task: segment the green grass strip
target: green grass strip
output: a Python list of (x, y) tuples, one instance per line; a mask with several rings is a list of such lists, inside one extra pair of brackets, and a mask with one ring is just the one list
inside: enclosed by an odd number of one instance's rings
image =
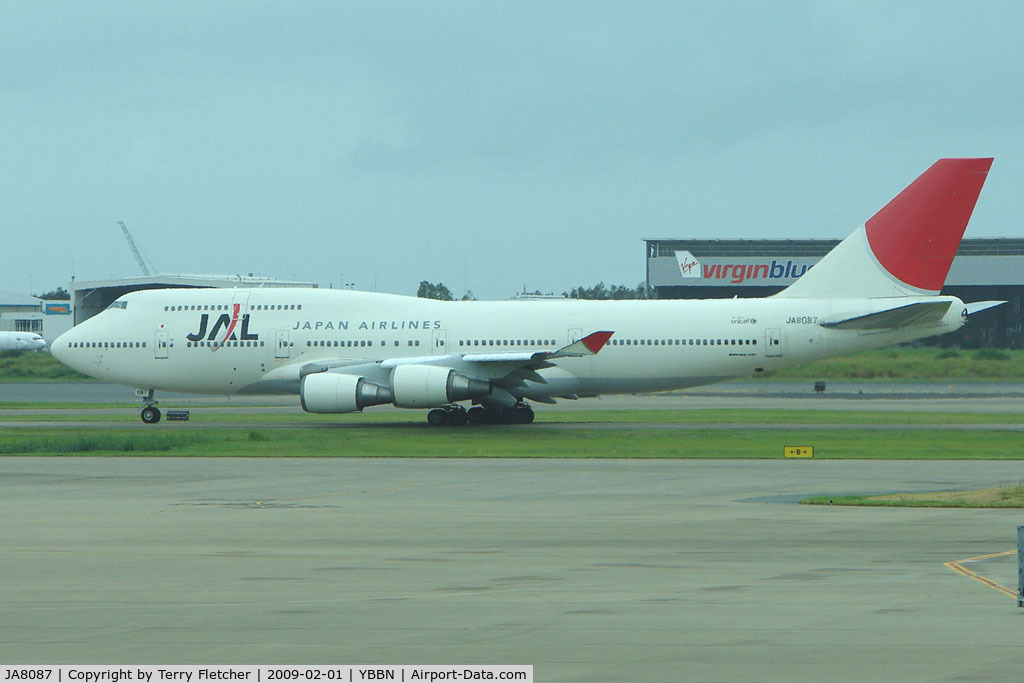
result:
[(61, 364), (49, 353), (45, 351), (2, 351), (0, 355), (0, 382), (58, 382), (81, 381), (95, 381), (89, 377)]
[(878, 495), (817, 496), (802, 500), (800, 504), (884, 507), (947, 508), (1024, 508), (1024, 485), (1010, 486), (985, 489), (953, 491), (901, 493)]
[(871, 432), (843, 430), (658, 430), (536, 429), (529, 426), (487, 427), (479, 429), (439, 429), (417, 424), (395, 429), (374, 425), (327, 427), (306, 430), (201, 428), (190, 425), (158, 425), (145, 431), (117, 429), (22, 429), (0, 432), (0, 455), (162, 455), (196, 457), (246, 456), (259, 457), (312, 457), (553, 458), (782, 459), (783, 446), (815, 446), (815, 459), (983, 459), (1024, 460), (1020, 433), (991, 430), (890, 430)]
[(831, 379), (927, 379), (938, 380), (961, 379), (992, 379), (1015, 380), (1024, 378), (1024, 350), (994, 349), (962, 350), (933, 347), (889, 347), (810, 363), (767, 373), (766, 377), (777, 378), (826, 380)]
[[(904, 412), (870, 411), (721, 409), (693, 410), (660, 409), (648, 410), (602, 410), (544, 411), (542, 407), (537, 414), (538, 423), (567, 423), (590, 424), (603, 423), (636, 424), (802, 424), (841, 425), (1024, 424), (1024, 413)], [(343, 415), (318, 415), (303, 413), (294, 408), (280, 407), (272, 411), (256, 411), (243, 406), (210, 408), (206, 406), (176, 406), (160, 403), (161, 410), (187, 409), (191, 410), (190, 421), (194, 423), (237, 423), (252, 422), (338, 424), (421, 424), (424, 420), (424, 411), (372, 411)], [(0, 405), (0, 421), (43, 421), (134, 422), (139, 420), (137, 405), (101, 404), (95, 405), (69, 404), (51, 412), (36, 414), (3, 413), (4, 406)], [(93, 409), (105, 411), (123, 409), (123, 413), (96, 413), (76, 414), (72, 410), (89, 410)]]

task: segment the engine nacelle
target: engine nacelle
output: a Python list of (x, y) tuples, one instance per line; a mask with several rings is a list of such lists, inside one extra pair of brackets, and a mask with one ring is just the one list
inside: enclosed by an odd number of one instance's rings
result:
[(394, 397), (393, 401), (396, 406), (407, 408), (425, 408), (442, 406), (453, 402), (489, 395), (491, 388), (489, 381), (470, 378), (460, 374), (450, 368), (437, 366), (408, 364), (396, 366), (392, 374), (392, 390)]
[(301, 381), (300, 398), (303, 411), (314, 413), (344, 413), (360, 411), (367, 406), (389, 403), (393, 400), (391, 390), (387, 387), (376, 384), (362, 377), (346, 374), (321, 372), (307, 375)]

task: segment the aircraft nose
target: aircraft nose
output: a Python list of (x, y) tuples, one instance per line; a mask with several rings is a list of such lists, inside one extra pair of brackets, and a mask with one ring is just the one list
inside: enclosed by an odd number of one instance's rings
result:
[(49, 348), (51, 355), (61, 362), (66, 364), (66, 352), (68, 348), (71, 331), (70, 329), (59, 336), (51, 343)]

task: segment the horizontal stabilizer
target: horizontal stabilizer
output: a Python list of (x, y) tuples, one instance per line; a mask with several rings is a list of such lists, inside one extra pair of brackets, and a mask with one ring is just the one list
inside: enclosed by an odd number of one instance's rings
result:
[(979, 312), (985, 310), (1008, 303), (1005, 301), (982, 301), (965, 304), (966, 312), (968, 316)]
[(826, 328), (871, 330), (892, 329), (918, 324), (933, 324), (942, 320), (952, 303), (949, 299), (939, 301), (917, 302), (883, 310), (863, 313), (838, 315), (819, 320), (819, 325)]

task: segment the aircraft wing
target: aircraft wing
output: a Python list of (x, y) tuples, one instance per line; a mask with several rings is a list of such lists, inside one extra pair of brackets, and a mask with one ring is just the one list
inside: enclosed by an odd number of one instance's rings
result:
[(599, 331), (586, 336), (581, 339), (556, 350), (544, 350), (528, 352), (484, 353), (462, 354), (463, 360), (476, 363), (501, 362), (514, 362), (526, 365), (536, 364), (540, 367), (550, 367), (549, 360), (566, 357), (580, 357), (597, 354), (604, 346), (614, 333), (609, 331)]
[(605, 345), (614, 333), (609, 331), (597, 331), (561, 348), (531, 351), (487, 353), (459, 353), (440, 356), (428, 356), (388, 358), (377, 361), (341, 358), (320, 360), (299, 364), (298, 373), (300, 378), (308, 374), (327, 372), (362, 375), (378, 381), (386, 381), (391, 370), (402, 365), (432, 365), (452, 368), (473, 377), (492, 381), (514, 387), (523, 385), (525, 380), (547, 383), (535, 370), (552, 367), (559, 358), (595, 356)]
[(473, 375), (490, 377), (499, 385), (509, 388), (525, 386), (525, 381), (529, 380), (541, 384), (548, 383), (536, 370), (553, 367), (557, 364), (553, 362), (561, 358), (592, 356), (598, 354), (615, 332), (599, 331), (588, 335), (559, 349), (517, 352), (491, 353), (476, 353), (462, 354), (460, 365)]

